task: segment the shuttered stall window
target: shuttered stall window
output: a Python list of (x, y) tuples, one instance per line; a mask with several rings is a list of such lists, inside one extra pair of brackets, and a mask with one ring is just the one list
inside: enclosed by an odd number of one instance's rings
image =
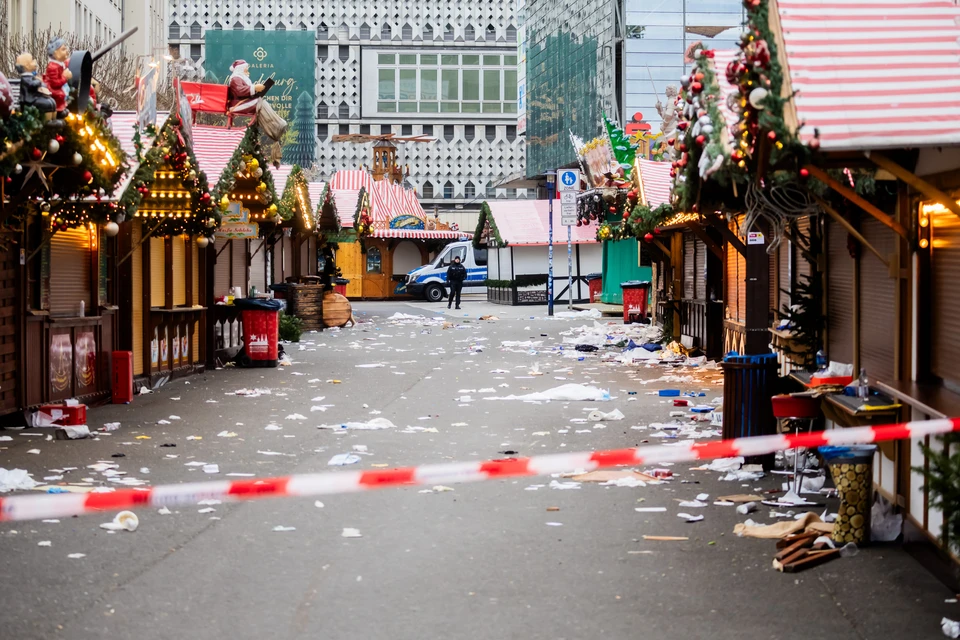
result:
[(200, 293), (199, 289), (200, 277), (200, 271), (201, 267), (199, 259), (199, 248), (196, 242), (190, 242), (192, 257), (192, 300), (188, 302), (194, 306), (199, 305)]
[(150, 245), (150, 250), (149, 254), (150, 262), (150, 303), (152, 307), (161, 307), (165, 304), (166, 280), (165, 257), (165, 242), (163, 238), (152, 237), (149, 239)]
[(726, 298), (725, 302), (727, 310), (726, 317), (737, 322), (744, 322), (745, 318), (746, 284), (746, 266), (744, 257), (740, 254), (732, 244), (728, 243), (727, 248), (726, 283)]
[(224, 296), (230, 294), (230, 265), (231, 251), (230, 240), (217, 237), (214, 250), (216, 258), (216, 262), (214, 270), (214, 289), (213, 293), (215, 297)]
[(256, 254), (251, 256), (250, 285), (257, 288), (258, 292), (263, 292), (267, 290), (266, 275), (266, 256), (267, 248), (265, 245), (266, 239), (251, 240), (251, 252)]
[(310, 273), (309, 266), (310, 262), (309, 260), (311, 243), (311, 239), (307, 238), (301, 245), (300, 262), (300, 275), (309, 275)]
[(694, 298), (699, 300), (706, 299), (706, 255), (707, 251), (706, 246), (701, 240), (695, 238), (694, 243), (695, 258), (694, 263)]
[(144, 318), (143, 307), (143, 286), (144, 278), (143, 251), (140, 242), (142, 235), (142, 229), (139, 223), (134, 222), (131, 231), (131, 244), (136, 247), (131, 256), (132, 322), (133, 375), (140, 375), (144, 373), (143, 345), (143, 322)]
[[(869, 379), (892, 380), (894, 376), (895, 282), (889, 275), (887, 267), (869, 250), (860, 250), (860, 367), (865, 367)], [(865, 214), (861, 218), (861, 233), (883, 256), (890, 256), (894, 251), (896, 234), (876, 219)]]
[(282, 270), (282, 240), (274, 243), (272, 250), (271, 259), (272, 284), (283, 283)]
[(90, 308), (92, 299), (91, 290), (91, 260), (89, 231), (85, 226), (55, 233), (50, 243), (50, 311), (52, 316), (74, 317), (79, 315), (79, 306), (82, 300), (85, 304), (85, 314), (90, 315), (96, 312)]
[(248, 292), (247, 247), (247, 240), (233, 240), (232, 243), (233, 260), (231, 286), (240, 288), (241, 296), (246, 296)]
[(193, 329), (191, 343), (191, 353), (189, 354), (192, 363), (200, 362), (199, 337), (200, 325), (198, 320), (193, 325)]
[(950, 211), (931, 215), (933, 253), (931, 279), (933, 330), (931, 342), (932, 352), (932, 369), (934, 374), (955, 384), (960, 384), (960, 295), (958, 291), (957, 277), (960, 272), (960, 220)]
[[(794, 248), (795, 259), (794, 262), (797, 282), (806, 282), (806, 277), (809, 277), (815, 270), (815, 265), (811, 265), (809, 261), (804, 257), (799, 247)], [(811, 217), (804, 217), (797, 220), (797, 228), (798, 232), (805, 240), (809, 245)]]
[(172, 236), (172, 252), (173, 266), (172, 270), (173, 284), (173, 302), (175, 306), (182, 306), (187, 304), (186, 297), (186, 252), (185, 243), (186, 237), (182, 235)]
[(777, 257), (777, 285), (778, 289), (776, 298), (778, 302), (776, 309), (780, 313), (784, 306), (790, 304), (790, 257), (791, 253), (789, 243), (785, 240), (778, 248), (776, 253)]
[(849, 254), (847, 246), (848, 232), (842, 227), (832, 220), (827, 223), (827, 289), (826, 293), (827, 303), (827, 352), (830, 360), (845, 363), (853, 363), (853, 314), (854, 296), (853, 292), (854, 270), (854, 263)]
[(776, 308), (779, 298), (779, 294), (777, 288), (777, 277), (779, 265), (777, 259), (777, 251), (771, 253), (767, 253), (768, 271), (768, 309), (772, 308)]
[(283, 269), (284, 279), (285, 279), (294, 275), (293, 264), (293, 252), (292, 239), (284, 235), (283, 242)]
[(691, 299), (695, 297), (695, 250), (696, 252), (694, 236), (690, 231), (683, 234), (683, 299)]

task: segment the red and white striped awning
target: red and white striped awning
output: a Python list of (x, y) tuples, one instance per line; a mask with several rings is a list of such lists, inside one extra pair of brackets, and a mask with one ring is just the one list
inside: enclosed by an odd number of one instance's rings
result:
[(293, 165), (282, 164), (277, 168), (273, 167), (272, 165), (266, 169), (270, 171), (274, 181), (274, 186), (277, 193), (281, 198), (293, 168)]
[(808, 143), (818, 130), (822, 150), (858, 150), (960, 144), (960, 4), (952, 0), (779, 0), (779, 14), (792, 89), (798, 92), (795, 99), (801, 139)]
[(308, 182), (308, 192), (312, 206), (315, 210), (321, 204), (323, 193), (325, 186), (325, 182)]
[(670, 175), (671, 163), (647, 160), (643, 158), (639, 158), (640, 175), (643, 192), (644, 204), (652, 208), (656, 208), (662, 204), (670, 202), (673, 180)]
[(463, 240), (468, 239), (471, 235), (458, 231), (436, 230), (400, 229), (380, 228), (375, 228), (371, 237), (380, 238), (421, 239), (440, 239)]
[(246, 132), (245, 128), (232, 128), (194, 125), (192, 129), (194, 145), (193, 150), (201, 170), (205, 172), (211, 189), (215, 187), (219, 180), (224, 169), (239, 146)]

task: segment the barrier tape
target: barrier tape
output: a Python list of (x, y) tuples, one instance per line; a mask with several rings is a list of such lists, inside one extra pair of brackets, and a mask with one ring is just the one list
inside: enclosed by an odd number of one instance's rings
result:
[(580, 469), (588, 471), (606, 467), (685, 462), (740, 456), (764, 455), (798, 447), (812, 448), (827, 445), (869, 444), (882, 441), (918, 438), (960, 430), (960, 418), (901, 423), (879, 426), (849, 428), (795, 435), (785, 434), (705, 442), (683, 441), (673, 446), (658, 445), (624, 449), (469, 462), (434, 464), (403, 468), (349, 472), (329, 472), (269, 478), (164, 485), (147, 488), (124, 489), (103, 493), (19, 495), (0, 499), (0, 521), (11, 521), (66, 517), (98, 512), (153, 507), (193, 505), (202, 500), (238, 501), (272, 497), (329, 495), (400, 486), (466, 483), (509, 477), (546, 475)]

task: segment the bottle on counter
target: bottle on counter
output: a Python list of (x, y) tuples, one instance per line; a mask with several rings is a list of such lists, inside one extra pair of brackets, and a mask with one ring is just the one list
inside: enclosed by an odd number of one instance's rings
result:
[(869, 397), (869, 386), (865, 368), (861, 368), (858, 383), (857, 394), (858, 392), (858, 398), (865, 400)]

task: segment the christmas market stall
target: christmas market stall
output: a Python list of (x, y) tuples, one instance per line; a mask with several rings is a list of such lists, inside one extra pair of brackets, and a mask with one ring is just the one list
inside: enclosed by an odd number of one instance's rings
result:
[[(136, 383), (154, 387), (170, 379), (203, 370), (206, 362), (206, 335), (209, 282), (204, 275), (213, 251), (207, 248), (220, 221), (220, 208), (210, 195), (208, 179), (194, 151), (194, 145), (207, 143), (211, 134), (202, 127), (191, 127), (189, 118), (175, 112), (170, 114), (159, 128), (128, 123), (134, 130), (135, 155), (138, 165), (118, 202), (128, 222), (120, 229), (118, 267), (121, 302), (121, 348), (132, 352), (132, 370)], [(122, 121), (123, 114), (118, 114), (115, 129)]]
[(622, 224), (624, 211), (629, 207), (628, 194), (632, 194), (631, 202), (636, 199), (637, 189), (632, 185), (635, 179), (634, 166), (639, 145), (631, 140), (621, 128), (604, 115), (604, 134), (586, 143), (572, 135), (571, 139), (578, 156), (586, 188), (578, 197), (578, 226), (596, 225), (597, 239), (603, 242), (603, 276), (600, 301), (609, 304), (622, 305), (621, 281), (651, 281), (651, 272), (649, 258), (642, 263), (636, 240), (616, 234), (613, 228)]
[[(111, 386), (111, 352), (117, 348), (117, 282), (112, 269), (116, 255), (116, 237), (122, 215), (111, 196), (128, 170), (125, 154), (102, 113), (89, 104), (89, 97), (66, 103), (59, 99), (56, 119), (48, 120), (27, 139), (23, 134), (18, 151), (2, 160), (4, 173), (15, 162), (4, 184), (4, 225), (18, 232), (3, 237), (17, 240), (19, 260), (3, 271), (8, 276), (16, 272), (16, 303), (4, 306), (2, 314), (12, 314), (18, 326), (6, 325), (4, 336), (13, 331), (20, 337), (17, 370), (17, 410), (68, 398), (95, 399), (108, 394)], [(3, 120), (8, 140), (26, 132), (37, 112), (28, 108), (31, 88), (21, 86), (21, 114)], [(66, 55), (62, 42), (52, 41), (51, 65)], [(4, 397), (5, 409), (14, 406)], [(78, 71), (79, 82), (88, 71)], [(21, 66), (33, 66), (20, 57)], [(4, 365), (4, 376), (11, 365)]]
[[(468, 239), (469, 235), (452, 229), (432, 218), (428, 219), (414, 191), (386, 176), (378, 180), (366, 170), (340, 170), (329, 183), (344, 230), (352, 229), (352, 235), (358, 242), (350, 243), (341, 241), (336, 257), (337, 265), (350, 282), (347, 286), (347, 296), (353, 298), (385, 299), (405, 295), (406, 275), (412, 270), (429, 262), (430, 254), (449, 242)], [(346, 211), (353, 212), (352, 219), (344, 220)]]
[[(490, 302), (509, 305), (542, 304), (547, 302), (547, 275), (549, 204), (547, 200), (495, 200), (482, 203), (480, 217), (473, 241), (476, 248), (487, 248), (487, 298)], [(572, 228), (572, 303), (583, 303), (589, 300), (589, 287), (586, 276), (601, 270), (603, 251), (594, 229), (582, 225)], [(554, 299), (557, 304), (570, 302), (571, 292), (568, 285), (568, 262), (561, 236), (557, 231), (562, 230), (559, 205), (553, 210), (553, 222), (555, 230), (554, 279)]]

